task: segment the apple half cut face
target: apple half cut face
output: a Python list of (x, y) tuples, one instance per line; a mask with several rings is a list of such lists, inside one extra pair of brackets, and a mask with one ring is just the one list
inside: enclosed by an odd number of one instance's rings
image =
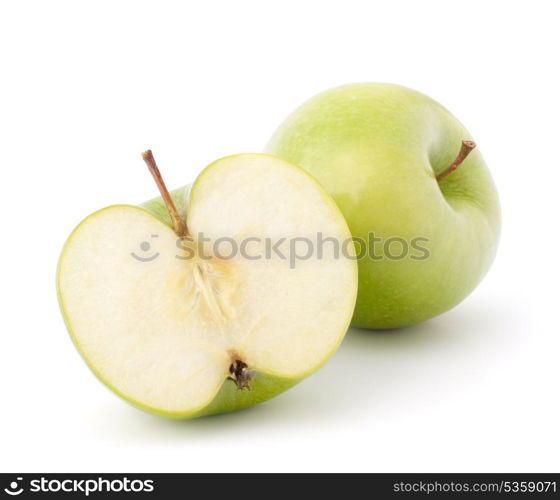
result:
[(130, 402), (146, 410), (172, 417), (191, 417), (241, 408), (272, 397), (320, 367), (336, 349), (350, 324), (357, 292), (357, 269), (348, 226), (332, 199), (310, 176), (297, 167), (270, 155), (242, 154), (218, 160), (203, 171), (190, 189), (186, 211), (187, 236), (180, 239), (158, 213), (137, 206), (119, 205), (107, 207), (85, 218), (70, 236), (60, 257), (57, 281), (60, 305), (73, 341), (91, 369), (110, 388)]

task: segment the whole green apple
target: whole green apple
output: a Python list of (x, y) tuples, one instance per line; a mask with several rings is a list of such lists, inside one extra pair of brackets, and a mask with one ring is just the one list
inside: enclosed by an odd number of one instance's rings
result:
[(150, 151), (143, 156), (163, 196), (139, 206), (115, 205), (99, 210), (82, 221), (68, 238), (59, 261), (57, 277), (58, 299), (71, 337), (90, 369), (114, 392), (138, 407), (166, 417), (189, 418), (240, 409), (274, 397), (320, 367), (336, 349), (349, 326), (357, 291), (357, 265), (353, 258), (305, 258), (294, 267), (276, 254), (268, 256), (263, 250), (270, 238), (281, 237), (286, 240), (320, 232), (342, 242), (351, 238), (348, 226), (332, 198), (305, 171), (278, 158), (262, 154), (238, 154), (214, 162), (201, 173), (190, 188), (168, 192)]
[(427, 319), (450, 309), (462, 300), (476, 287), (488, 270), (495, 256), (500, 230), (500, 211), (498, 197), (492, 178), (478, 149), (467, 155), (474, 146), (465, 127), (443, 106), (421, 93), (393, 84), (363, 83), (342, 86), (322, 93), (305, 103), (286, 119), (270, 140), (266, 150), (304, 168), (316, 178), (334, 198), (349, 223), (359, 254), (359, 292), (352, 323), (356, 326), (377, 329), (400, 327)]

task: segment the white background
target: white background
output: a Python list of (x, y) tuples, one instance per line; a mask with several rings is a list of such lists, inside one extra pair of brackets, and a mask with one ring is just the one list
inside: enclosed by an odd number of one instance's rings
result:
[[(500, 2), (246, 1), (166, 2), (123, 1), (51, 2), (3, 1), (0, 10), (0, 183), (2, 190), (0, 369), (0, 471), (14, 471), (554, 471), (559, 469), (559, 309), (558, 218), (560, 79), (558, 67), (558, 2)], [(357, 81), (388, 81), (416, 88), (442, 102), (470, 129), (495, 177), (503, 207), (503, 235), (496, 263), (480, 287), (453, 311), (420, 325), (393, 332), (350, 331), (340, 350), (321, 371), (280, 397), (244, 412), (194, 421), (169, 421), (137, 411), (110, 393), (90, 373), (71, 344), (58, 309), (54, 281), (57, 258), (66, 236), (85, 215), (108, 204), (141, 202), (158, 194), (138, 154), (151, 146), (171, 188), (188, 182), (209, 162), (227, 154), (260, 150), (281, 120), (305, 99), (329, 87)]]

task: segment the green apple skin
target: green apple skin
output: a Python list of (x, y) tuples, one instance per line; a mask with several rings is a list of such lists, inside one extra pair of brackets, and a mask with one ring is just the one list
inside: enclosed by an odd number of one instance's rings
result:
[[(459, 151), (462, 141), (472, 137), (459, 121), (437, 102), (418, 92), (394, 84), (360, 83), (334, 88), (312, 98), (290, 115), (274, 134), (265, 150), (302, 167), (314, 176), (333, 197), (346, 218), (353, 236), (367, 240), (370, 232), (384, 241), (374, 244), (375, 259), (367, 257), (359, 260), (359, 287), (357, 303), (352, 322), (354, 326), (375, 329), (389, 329), (417, 323), (449, 310), (466, 297), (484, 277), (494, 258), (500, 233), (500, 208), (494, 182), (477, 147), (456, 171), (438, 183), (434, 177), (452, 163)], [(409, 243), (416, 238), (428, 238), (419, 244), (430, 252), (427, 259), (424, 251), (412, 252), (405, 258), (387, 258), (382, 246), (391, 237), (403, 238)], [(398, 243), (390, 255), (401, 257)]]

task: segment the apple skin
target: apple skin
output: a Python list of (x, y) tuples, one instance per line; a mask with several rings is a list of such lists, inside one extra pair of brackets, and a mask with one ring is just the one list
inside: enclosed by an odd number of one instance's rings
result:
[[(359, 260), (359, 287), (357, 303), (352, 322), (354, 326), (375, 329), (389, 329), (417, 323), (449, 310), (465, 298), (483, 278), (494, 260), (500, 233), (500, 207), (494, 183), (478, 148), (471, 153), (456, 171), (438, 183), (434, 176), (450, 165), (459, 151), (462, 140), (471, 140), (470, 133), (443, 106), (421, 93), (394, 84), (360, 83), (334, 88), (312, 98), (290, 115), (274, 134), (265, 150), (303, 168), (313, 175), (334, 198), (346, 218), (353, 236), (367, 240), (370, 232), (384, 241), (374, 245), (375, 256), (386, 254), (382, 246), (391, 237), (404, 238), (409, 246), (413, 239), (428, 238), (419, 244), (430, 252), (428, 258), (416, 260), (410, 257), (395, 259), (385, 257), (380, 260), (366, 257)], [(389, 254), (400, 256), (398, 245)], [(425, 252), (415, 252), (416, 258), (422, 257)]]

